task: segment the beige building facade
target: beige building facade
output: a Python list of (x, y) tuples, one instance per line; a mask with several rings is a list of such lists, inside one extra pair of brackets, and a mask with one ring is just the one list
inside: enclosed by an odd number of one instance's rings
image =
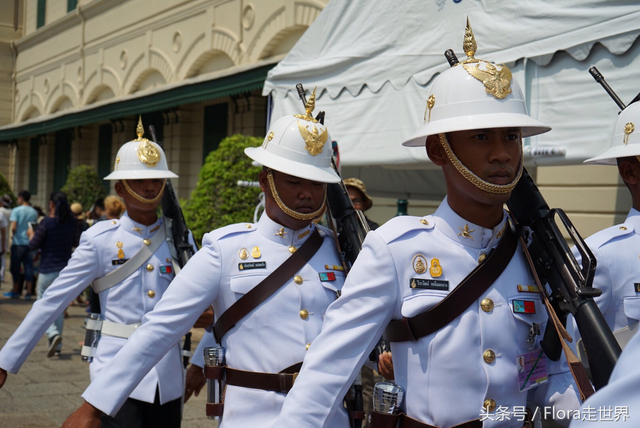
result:
[[(0, 131), (0, 169), (15, 190), (29, 189), (33, 194), (33, 204), (45, 206), (49, 193), (62, 187), (69, 169), (81, 164), (93, 165), (102, 177), (111, 171), (118, 147), (134, 137), (136, 120), (141, 113), (145, 125), (153, 124), (169, 158), (169, 167), (181, 176), (175, 183), (180, 198), (188, 198), (197, 183), (198, 173), (207, 153), (215, 149), (222, 138), (236, 133), (263, 136), (267, 125), (268, 99), (260, 95), (267, 71), (283, 58), (330, 0), (66, 0), (0, 0)], [(550, 206), (564, 208), (584, 236), (623, 220), (632, 202), (614, 167), (572, 166), (530, 168)], [(381, 224), (396, 214), (396, 198), (377, 198), (368, 216)], [(434, 211), (439, 201), (409, 200), (409, 214), (420, 215)]]

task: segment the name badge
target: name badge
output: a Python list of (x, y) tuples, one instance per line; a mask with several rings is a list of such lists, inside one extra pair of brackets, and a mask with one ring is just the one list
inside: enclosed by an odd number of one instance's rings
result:
[(111, 261), (112, 265), (121, 265), (127, 262), (130, 259), (126, 259), (122, 258), (124, 259), (114, 259)]
[(160, 273), (165, 274), (171, 274), (173, 273), (173, 269), (172, 265), (161, 265), (160, 268)]
[(336, 279), (335, 273), (333, 272), (321, 272), (320, 271), (319, 276), (321, 282), (326, 282), (335, 281)]
[(266, 262), (262, 261), (263, 262), (248, 262), (240, 263), (238, 264), (239, 270), (263, 269), (267, 268)]
[(520, 391), (525, 391), (536, 387), (548, 381), (548, 374), (546, 362), (546, 357), (540, 348), (537, 348), (531, 351), (518, 351), (516, 357), (516, 364), (518, 371), (518, 385)]
[(535, 314), (536, 310), (535, 301), (525, 300), (513, 300), (513, 312), (516, 313), (531, 314)]
[(410, 288), (428, 289), (444, 291), (449, 291), (449, 282), (446, 280), (440, 280), (420, 278), (412, 278), (410, 281)]
[(634, 286), (635, 292), (640, 292), (640, 283), (634, 283)]

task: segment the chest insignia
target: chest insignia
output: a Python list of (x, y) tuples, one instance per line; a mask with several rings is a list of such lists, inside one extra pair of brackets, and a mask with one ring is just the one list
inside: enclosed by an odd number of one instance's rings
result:
[(517, 285), (517, 288), (519, 292), (534, 293), (538, 293), (539, 291), (538, 287), (534, 285), (519, 285), (521, 284)]
[(535, 301), (525, 300), (513, 300), (513, 313), (531, 314), (535, 314), (536, 310)]
[(122, 258), (120, 259), (116, 259), (112, 260), (112, 265), (114, 266), (118, 265), (122, 265), (126, 263), (129, 259), (126, 259)]
[(344, 269), (342, 266), (332, 265), (324, 265), (325, 269), (329, 270), (344, 271)]
[(263, 269), (266, 269), (266, 262), (245, 262), (243, 263), (239, 263), (238, 266), (239, 270)]
[(238, 255), (241, 260), (245, 260), (249, 257), (248, 252), (246, 248), (241, 248), (238, 253)]
[(171, 265), (161, 265), (160, 268), (160, 273), (165, 274), (172, 274), (173, 272), (173, 266)]
[(118, 250), (118, 258), (120, 259), (124, 259), (125, 255), (123, 249), (123, 243), (120, 241), (116, 242), (116, 244)]
[(422, 274), (426, 272), (426, 267), (427, 263), (426, 259), (423, 255), (419, 254), (418, 254), (413, 257), (412, 262), (412, 266), (414, 270), (417, 274)]
[(440, 280), (421, 278), (412, 278), (410, 281), (410, 288), (427, 289), (445, 291), (449, 291), (449, 282), (446, 280)]
[(443, 271), (438, 259), (435, 258), (431, 260), (430, 275), (434, 278), (440, 277), (442, 275)]
[(257, 259), (261, 257), (261, 252), (259, 247), (258, 246), (254, 246), (256, 247), (253, 247), (252, 252), (251, 254), (254, 259)]
[(335, 281), (336, 279), (335, 273), (333, 272), (320, 272), (319, 275), (320, 281), (325, 282)]
[(634, 283), (634, 286), (635, 292), (640, 292), (640, 283)]

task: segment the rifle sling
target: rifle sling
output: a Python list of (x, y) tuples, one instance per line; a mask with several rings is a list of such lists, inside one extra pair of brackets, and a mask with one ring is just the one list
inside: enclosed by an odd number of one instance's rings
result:
[(219, 344), (224, 335), (229, 330), (238, 322), (272, 295), (278, 290), (308, 262), (322, 245), (323, 238), (316, 228), (303, 245), (267, 277), (238, 300), (219, 317), (214, 326), (214, 337)]
[(482, 295), (495, 281), (499, 277), (511, 260), (517, 247), (517, 237), (508, 224), (504, 236), (496, 248), (490, 252), (485, 262), (479, 265), (463, 279), (453, 291), (432, 308), (413, 317), (409, 318), (404, 317), (399, 320), (392, 320), (385, 330), (384, 337), (386, 341), (395, 342), (415, 341), (441, 329), (454, 320), (482, 296)]

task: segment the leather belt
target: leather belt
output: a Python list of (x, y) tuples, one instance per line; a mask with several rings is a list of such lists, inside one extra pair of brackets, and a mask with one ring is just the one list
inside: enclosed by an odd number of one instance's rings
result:
[(283, 393), (288, 393), (293, 386), (300, 370), (302, 363), (299, 363), (285, 369), (279, 373), (274, 373), (254, 372), (235, 369), (229, 367), (225, 367), (226, 381), (228, 385), (238, 386), (247, 388), (258, 389)]
[[(394, 428), (398, 427), (403, 428), (439, 428), (439, 427), (427, 424), (411, 418), (404, 414), (385, 414), (373, 411), (371, 413), (371, 422), (370, 426), (373, 428)], [(450, 428), (482, 428), (483, 424), (480, 420), (476, 419), (477, 420), (468, 421)]]

